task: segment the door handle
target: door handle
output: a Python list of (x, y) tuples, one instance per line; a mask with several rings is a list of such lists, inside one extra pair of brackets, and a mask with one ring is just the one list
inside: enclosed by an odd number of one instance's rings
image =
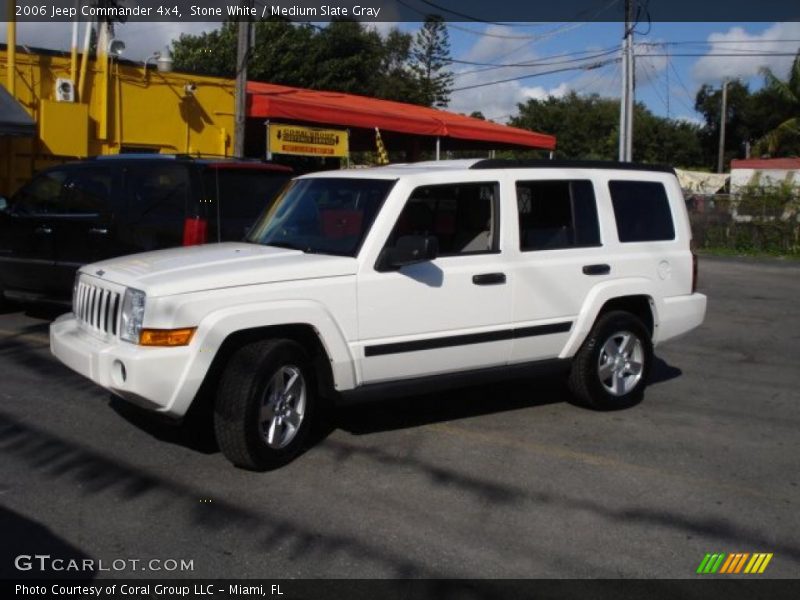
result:
[(593, 265), (589, 265), (583, 266), (582, 270), (584, 274), (589, 275), (604, 275), (609, 274), (611, 269), (610, 265), (606, 264), (595, 264)]
[(472, 280), (473, 284), (478, 285), (491, 285), (506, 284), (506, 275), (503, 273), (487, 273), (483, 274), (473, 275)]
[(48, 226), (44, 225), (45, 226), (39, 226), (33, 231), (37, 234), (42, 235), (47, 235), (52, 234), (52, 228)]
[(88, 230), (90, 234), (99, 235), (107, 235), (108, 233), (108, 229), (106, 228), (92, 228)]

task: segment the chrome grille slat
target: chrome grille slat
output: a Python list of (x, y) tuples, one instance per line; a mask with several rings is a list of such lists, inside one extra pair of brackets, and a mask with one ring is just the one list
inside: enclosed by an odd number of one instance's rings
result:
[(122, 299), (120, 292), (101, 286), (95, 285), (82, 279), (79, 283), (76, 291), (75, 316), (84, 327), (102, 335), (118, 336), (118, 322), (120, 315)]

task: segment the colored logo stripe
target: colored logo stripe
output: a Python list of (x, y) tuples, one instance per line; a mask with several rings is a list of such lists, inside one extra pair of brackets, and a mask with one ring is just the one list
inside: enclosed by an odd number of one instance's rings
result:
[(763, 573), (771, 559), (773, 555), (772, 553), (757, 553), (752, 555), (752, 558), (743, 572), (749, 574)]
[(710, 573), (716, 573), (726, 556), (724, 553), (717, 553), (713, 554), (706, 554), (703, 560), (697, 570), (697, 573), (709, 574)]
[(706, 553), (696, 572), (699, 574), (738, 574), (743, 572), (745, 574), (759, 574), (764, 572), (767, 566), (773, 557), (773, 553), (734, 553), (730, 554), (722, 553)]

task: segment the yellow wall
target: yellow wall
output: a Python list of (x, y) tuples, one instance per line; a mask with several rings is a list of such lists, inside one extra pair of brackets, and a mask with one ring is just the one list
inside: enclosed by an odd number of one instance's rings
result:
[[(230, 155), (232, 147), (234, 89), (233, 80), (176, 73), (163, 73), (140, 66), (112, 63), (108, 82), (107, 105), (104, 109), (103, 78), (95, 61), (89, 63), (83, 101), (88, 107), (54, 105), (56, 78), (69, 78), (70, 57), (29, 54), (18, 50), (16, 56), (16, 98), (37, 121), (38, 138), (34, 139), (0, 137), (0, 194), (7, 195), (30, 178), (33, 173), (46, 167), (86, 155), (117, 154), (122, 147), (156, 148), (163, 153), (183, 153), (211, 155)], [(6, 83), (7, 56), (4, 50), (0, 52), (0, 82)], [(186, 93), (188, 84), (196, 87), (194, 94)]]

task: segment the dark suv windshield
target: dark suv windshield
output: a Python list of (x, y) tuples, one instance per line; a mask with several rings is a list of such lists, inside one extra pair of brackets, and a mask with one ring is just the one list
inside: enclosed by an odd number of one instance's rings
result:
[(374, 219), (395, 182), (394, 180), (374, 179), (312, 178), (293, 181), (282, 193), (268, 211), (257, 223), (248, 237), (249, 242), (297, 249), (307, 252), (351, 256), (355, 256)]

